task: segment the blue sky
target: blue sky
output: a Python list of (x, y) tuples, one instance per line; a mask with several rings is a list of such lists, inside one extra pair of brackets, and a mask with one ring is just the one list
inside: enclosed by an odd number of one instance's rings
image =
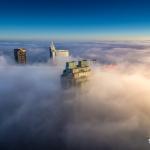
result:
[(94, 40), (104, 39), (113, 40), (117, 39), (118, 40), (124, 39), (128, 40), (133, 39), (150, 39), (150, 12), (149, 10), (150, 6), (150, 2), (147, 0), (89, 0), (48, 0), (41, 0), (37, 1), (33, 0), (1, 0), (0, 7), (0, 39), (67, 39), (72, 40), (76, 39), (89, 40), (93, 39)]

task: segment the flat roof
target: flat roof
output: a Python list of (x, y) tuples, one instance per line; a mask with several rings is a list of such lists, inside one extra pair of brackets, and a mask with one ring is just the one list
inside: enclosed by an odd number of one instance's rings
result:
[(59, 53), (59, 51), (62, 52), (69, 52), (69, 50), (57, 50)]
[(20, 50), (24, 52), (27, 50), (24, 48), (17, 48), (14, 50)]

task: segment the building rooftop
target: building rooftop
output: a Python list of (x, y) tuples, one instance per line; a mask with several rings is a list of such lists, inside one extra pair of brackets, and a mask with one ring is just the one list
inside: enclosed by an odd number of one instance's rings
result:
[(60, 49), (57, 50), (55, 46), (53, 40), (50, 45), (50, 50), (49, 48), (50, 52), (50, 57), (53, 58), (56, 56), (60, 57), (58, 56), (63, 57), (68, 57), (69, 55), (69, 51), (67, 50), (61, 50), (63, 49), (59, 50)]
[(84, 77), (88, 77), (89, 74), (88, 74), (91, 70), (89, 66), (89, 64), (87, 60), (83, 60), (81, 61), (76, 62), (78, 61), (76, 61), (66, 62), (66, 67), (63, 72), (62, 77), (77, 78)]
[(66, 52), (67, 51), (68, 53), (68, 50), (57, 50), (61, 52)]
[(15, 50), (20, 50), (24, 52), (26, 52), (26, 49), (24, 48), (18, 48)]
[(83, 60), (81, 61), (76, 61), (66, 62), (66, 67), (63, 71), (63, 74), (61, 76), (61, 82), (63, 87), (65, 88), (76, 85), (80, 85), (86, 81), (87, 81), (89, 76), (90, 76), (91, 70), (89, 64), (87, 60)]

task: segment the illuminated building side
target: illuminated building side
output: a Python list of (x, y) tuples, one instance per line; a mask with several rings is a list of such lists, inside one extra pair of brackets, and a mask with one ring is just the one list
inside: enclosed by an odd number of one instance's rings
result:
[(56, 49), (54, 43), (52, 42), (49, 48), (50, 52), (50, 58), (54, 58), (56, 55)]
[(66, 67), (61, 76), (61, 79), (63, 87), (68, 87), (74, 85), (79, 85), (84, 82), (87, 81), (89, 76), (91, 72), (91, 70), (89, 66), (89, 62), (87, 60), (83, 60), (81, 61), (75, 62), (77, 61), (68, 62), (66, 63)]
[(54, 43), (52, 42), (49, 48), (50, 52), (50, 58), (55, 58), (56, 56), (61, 57), (69, 57), (69, 51), (67, 50), (57, 50), (55, 47)]
[(17, 48), (19, 49), (14, 49), (14, 53), (15, 61), (20, 64), (26, 64), (26, 49), (22, 48)]
[(56, 52), (56, 56), (63, 57), (69, 57), (69, 51), (67, 50), (59, 50)]

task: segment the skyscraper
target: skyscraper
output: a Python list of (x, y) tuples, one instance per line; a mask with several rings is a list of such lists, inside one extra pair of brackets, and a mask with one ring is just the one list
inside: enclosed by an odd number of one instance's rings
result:
[(57, 50), (56, 49), (54, 44), (52, 40), (50, 47), (49, 46), (50, 54), (50, 58), (54, 58), (56, 55)]
[(60, 57), (68, 57), (69, 55), (69, 51), (67, 50), (58, 50), (56, 49), (54, 44), (53, 41), (52, 42), (49, 48), (50, 52), (50, 57), (53, 58), (57, 56)]
[(20, 64), (26, 64), (26, 49), (22, 48), (16, 48), (18, 49), (14, 49), (14, 53), (15, 61)]
[(91, 69), (88, 61), (86, 60), (82, 60), (77, 62), (76, 61), (66, 62), (66, 68), (64, 70), (62, 75), (61, 76), (62, 86), (65, 88), (67, 88), (73, 85), (73, 86), (76, 85), (80, 85), (88, 80), (88, 76), (89, 77), (91, 73)]

